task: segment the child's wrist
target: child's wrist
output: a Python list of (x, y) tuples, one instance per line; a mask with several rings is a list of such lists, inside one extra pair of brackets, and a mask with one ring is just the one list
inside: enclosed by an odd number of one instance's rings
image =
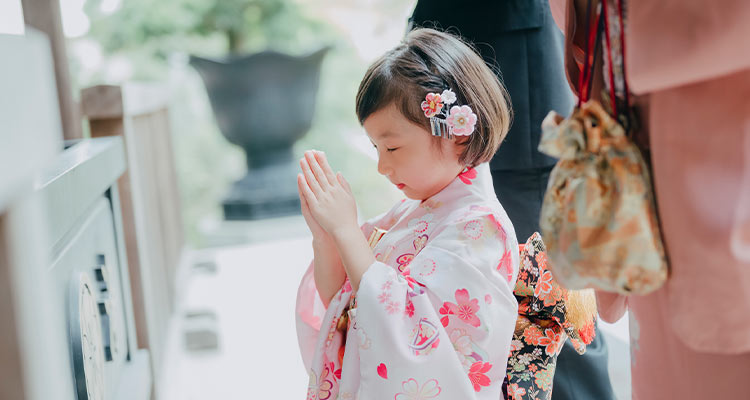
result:
[(312, 245), (314, 249), (326, 249), (335, 248), (335, 244), (331, 238), (331, 237), (327, 235), (323, 237), (319, 237), (313, 236)]
[(347, 241), (355, 235), (362, 232), (357, 225), (350, 226), (345, 226), (339, 227), (331, 231), (330, 235), (335, 243), (340, 243), (343, 241)]

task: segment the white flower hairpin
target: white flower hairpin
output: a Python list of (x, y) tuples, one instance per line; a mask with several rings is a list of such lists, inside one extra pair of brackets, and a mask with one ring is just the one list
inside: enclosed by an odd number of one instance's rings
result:
[(469, 106), (465, 105), (460, 106), (454, 105), (447, 112), (447, 108), (456, 101), (456, 96), (454, 92), (448, 89), (439, 94), (437, 93), (427, 93), (425, 100), (421, 103), (421, 107), (426, 117), (430, 118), (431, 131), (432, 135), (445, 138), (450, 139), (454, 136), (469, 136), (474, 132), (477, 116)]

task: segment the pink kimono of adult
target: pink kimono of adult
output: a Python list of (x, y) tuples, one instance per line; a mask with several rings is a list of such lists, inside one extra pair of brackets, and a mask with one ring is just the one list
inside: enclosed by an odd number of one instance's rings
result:
[[(657, 202), (670, 263), (670, 277), (662, 288), (646, 296), (597, 295), (603, 320), (616, 320), (629, 308), (630, 321), (633, 398), (638, 400), (665, 399), (729, 399), (750, 398), (750, 392), (745, 385), (750, 375), (750, 22), (750, 2), (746, 0), (701, 1), (697, 0), (624, 0), (626, 4), (626, 71), (631, 90), (641, 97), (641, 106), (647, 117)], [(559, 26), (566, 27), (566, 18), (575, 15), (565, 11), (565, 0), (551, 0), (552, 11)]]
[(312, 263), (302, 280), (297, 296), (297, 333), (304, 364), (310, 376), (307, 399), (378, 399), (412, 400), (443, 399), (500, 399), (518, 308), (513, 292), (519, 263), (518, 245), (512, 225), (495, 195), (488, 165), (482, 164), (464, 172), (440, 192), (425, 201), (403, 200), (387, 213), (364, 224), (362, 230), (367, 238), (375, 227), (388, 231), (374, 248), (376, 259), (363, 276), (354, 304), (348, 312), (349, 321), (345, 336), (337, 327), (343, 311), (351, 299), (352, 290), (348, 280), (325, 308), (315, 287)]

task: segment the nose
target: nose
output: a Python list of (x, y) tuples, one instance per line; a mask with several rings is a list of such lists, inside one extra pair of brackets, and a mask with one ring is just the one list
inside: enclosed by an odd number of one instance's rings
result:
[(388, 163), (386, 162), (385, 157), (379, 156), (378, 159), (378, 171), (381, 175), (388, 176), (393, 172), (392, 169)]

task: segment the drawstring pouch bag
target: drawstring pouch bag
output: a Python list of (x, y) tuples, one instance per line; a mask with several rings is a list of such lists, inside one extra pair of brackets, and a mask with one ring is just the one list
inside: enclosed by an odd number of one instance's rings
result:
[[(632, 117), (624, 71), (624, 36), (620, 28), (619, 47), (621, 51), (617, 75), (625, 98), (624, 102), (616, 98), (615, 69), (612, 57), (607, 1), (603, 0), (596, 8), (596, 15), (591, 19), (592, 1), (588, 5), (585, 61), (579, 76), (579, 103), (569, 118), (563, 118), (552, 111), (544, 120), (539, 148), (541, 152), (559, 159), (551, 173), (541, 212), (540, 225), (546, 243), (550, 269), (558, 282), (570, 289), (592, 288), (623, 294), (647, 294), (662, 286), (668, 275), (667, 259), (661, 237), (648, 167), (632, 138)], [(609, 95), (613, 117), (597, 100), (588, 100), (602, 30), (605, 31), (609, 72)], [(619, 27), (622, 28), (622, 0), (617, 0)]]

